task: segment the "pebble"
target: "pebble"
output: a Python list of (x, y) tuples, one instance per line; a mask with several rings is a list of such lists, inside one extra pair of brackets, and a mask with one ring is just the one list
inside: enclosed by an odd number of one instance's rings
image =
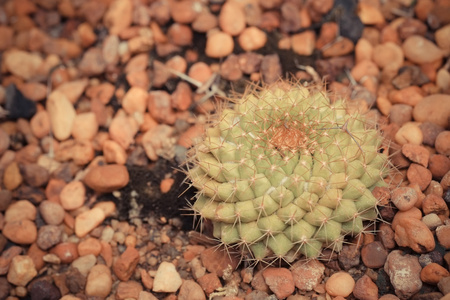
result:
[(442, 293), (442, 294), (446, 295), (447, 297), (447, 299), (443, 298), (443, 299), (448, 300), (448, 296), (450, 293), (450, 277), (443, 277), (439, 282), (437, 285), (439, 289)]
[(435, 247), (435, 243), (433, 234), (427, 226), (421, 221), (417, 220), (413, 218), (405, 218), (400, 219), (396, 225), (395, 230), (395, 240), (398, 245), (405, 247), (409, 247), (417, 253), (424, 253), (432, 251)]
[(403, 52), (406, 58), (413, 62), (417, 64), (422, 64), (435, 62), (443, 57), (443, 51), (433, 43), (422, 36), (418, 35), (412, 35), (405, 40), (402, 45)]
[(46, 107), (49, 114), (51, 126), (53, 130), (53, 133), (56, 138), (61, 141), (68, 139), (71, 135), (73, 123), (75, 118), (76, 114), (75, 110), (72, 104), (66, 96), (60, 92), (54, 90), (49, 96), (46, 103)]
[(82, 113), (76, 115), (73, 122), (72, 135), (75, 139), (80, 141), (85, 140), (89, 140), (89, 141), (93, 140), (96, 135), (98, 131), (98, 124), (96, 116), (94, 112), (88, 112)]
[(190, 87), (189, 84), (183, 81), (180, 81), (177, 85), (175, 91), (172, 93), (171, 98), (171, 106), (175, 109), (180, 111), (184, 111), (188, 109), (191, 105), (193, 101), (192, 92)]
[(91, 254), (97, 256), (100, 254), (102, 247), (100, 242), (97, 238), (90, 237), (78, 243), (77, 249), (80, 256), (83, 256)]
[[(78, 68), (82, 75), (88, 77), (101, 75), (105, 70), (107, 65), (103, 57), (102, 49), (91, 47), (84, 53), (82, 58), (78, 65)], [(124, 1), (127, 2), (128, 0)]]
[(178, 300), (192, 300), (190, 299), (206, 300), (206, 298), (201, 286), (199, 284), (192, 280), (184, 280), (180, 288), (180, 290), (178, 294)]
[(376, 6), (369, 3), (359, 3), (358, 8), (358, 15), (361, 20), (362, 23), (366, 25), (380, 25), (385, 23), (385, 18), (382, 13), (380, 9)]
[(169, 262), (162, 262), (159, 266), (154, 279), (152, 291), (157, 292), (174, 293), (179, 289), (182, 284), (182, 280), (174, 265)]
[(0, 191), (0, 211), (3, 212), (7, 209), (10, 204), (12, 199), (12, 195), (11, 191), (3, 189), (3, 190)]
[(381, 223), (379, 226), (379, 232), (378, 234), (383, 245), (386, 249), (392, 249), (396, 246), (394, 238), (395, 234), (392, 228), (389, 224)]
[(428, 169), (431, 171), (433, 178), (437, 180), (441, 180), (444, 176), (450, 169), (450, 159), (447, 157), (443, 155), (437, 154), (435, 154), (430, 157)]
[(120, 282), (117, 287), (116, 294), (115, 293), (116, 298), (121, 300), (128, 299), (138, 299), (139, 295), (143, 290), (143, 289), (142, 285), (138, 282), (136, 281), (131, 280), (124, 282)]
[(126, 249), (113, 264), (113, 269), (114, 273), (120, 280), (125, 281), (129, 280), (131, 276), (132, 276), (139, 261), (140, 256), (138, 251), (133, 247), (127, 247)]
[(265, 32), (254, 26), (251, 26), (244, 29), (239, 36), (238, 39), (239, 44), (243, 50), (248, 52), (257, 50), (261, 48), (266, 44), (267, 40), (267, 36)]
[(333, 297), (341, 296), (342, 297), (348, 297), (352, 292), (355, 286), (355, 282), (349, 273), (342, 271), (334, 274), (330, 276), (326, 282), (325, 287), (327, 293)]
[(120, 165), (125, 165), (126, 162), (128, 157), (125, 150), (119, 144), (114, 141), (110, 140), (106, 140), (103, 144), (103, 150), (102, 148), (104, 158), (107, 163), (112, 163)]
[(377, 64), (379, 68), (383, 69), (387, 67), (397, 70), (403, 65), (404, 61), (404, 57), (403, 52), (401, 47), (396, 44), (392, 42), (387, 42), (382, 44), (376, 45), (373, 50), (373, 54), (372, 57), (373, 61)]
[(391, 194), (391, 200), (394, 205), (401, 211), (406, 211), (410, 209), (414, 206), (418, 199), (418, 196), (416, 192), (413, 188), (407, 187), (399, 187), (394, 190)]
[(373, 61), (369, 60), (363, 60), (359, 62), (352, 68), (351, 73), (352, 77), (358, 82), (363, 78), (367, 76), (368, 77), (375, 76), (373, 77), (378, 77), (380, 71), (378, 67)]
[(424, 97), (414, 108), (413, 113), (414, 119), (419, 122), (429, 122), (434, 123), (444, 128), (448, 128), (450, 123), (449, 119), (450, 113), (450, 95), (440, 94), (435, 94)]
[(193, 37), (193, 33), (191, 27), (189, 26), (177, 23), (174, 23), (168, 28), (167, 33), (168, 39), (174, 44), (178, 46), (188, 46), (192, 44)]
[(207, 38), (206, 42), (205, 53), (206, 55), (212, 58), (221, 58), (227, 56), (232, 53), (234, 47), (234, 43), (233, 39), (231, 35), (225, 32), (219, 31), (215, 31), (207, 33)]
[(5, 275), (8, 271), (11, 262), (14, 257), (21, 254), (23, 250), (22, 249), (21, 247), (17, 246), (12, 246), (5, 250), (1, 253), (0, 262), (0, 275)]
[(28, 286), (29, 294), (32, 295), (33, 299), (40, 300), (56, 300), (61, 299), (61, 293), (59, 289), (55, 285), (50, 282), (49, 282), (44, 279), (40, 280), (34, 281)]
[(322, 263), (317, 260), (312, 259), (307, 261), (298, 261), (291, 266), (290, 270), (292, 274), (294, 281), (295, 285), (299, 290), (304, 291), (312, 291), (321, 281), (325, 271), (325, 267)]
[(174, 131), (173, 127), (163, 124), (162, 125), (158, 125), (150, 129), (143, 135), (142, 140), (142, 145), (148, 158), (155, 161), (158, 159), (158, 154), (161, 153), (161, 149), (170, 141)]
[(171, 98), (169, 93), (165, 91), (161, 90), (156, 90), (149, 93), (147, 105), (148, 105), (148, 110), (150, 114), (157, 122), (167, 124), (174, 124), (177, 118), (175, 113), (171, 105)]
[(12, 191), (19, 187), (22, 184), (23, 178), (20, 172), (19, 165), (15, 162), (13, 162), (8, 165), (4, 171), (3, 176), (3, 183), (6, 189)]
[(19, 89), (25, 97), (33, 101), (40, 101), (45, 99), (47, 92), (47, 87), (43, 84), (32, 82), (26, 82), (28, 83), (24, 83), (19, 86)]
[(222, 277), (224, 273), (223, 272), (230, 264), (233, 270), (237, 267), (239, 262), (237, 257), (228, 255), (227, 251), (221, 247), (222, 248), (216, 249), (212, 248), (208, 248), (200, 254), (201, 261), (203, 265), (209, 272), (217, 274), (217, 276)]
[(109, 132), (111, 139), (112, 139), (121, 145), (124, 149), (128, 149), (131, 144), (135, 142), (134, 137), (138, 130), (138, 125), (135, 120), (124, 115), (120, 114), (116, 114), (116, 115), (110, 123)]
[(358, 266), (360, 263), (360, 249), (358, 245), (356, 244), (347, 244), (349, 245), (344, 245), (339, 253), (338, 258), (339, 265), (345, 270), (349, 270), (350, 268)]
[(193, 29), (194, 30), (198, 32), (205, 33), (210, 30), (218, 26), (218, 20), (216, 16), (208, 11), (202, 11), (196, 18), (192, 24), (191, 25)]
[(438, 153), (443, 155), (450, 156), (450, 131), (441, 131), (443, 132), (439, 133), (436, 139), (435, 143), (435, 147)]
[[(45, 110), (40, 110), (42, 111), (38, 111), (31, 119), (30, 122), (31, 130), (34, 136), (40, 139), (46, 136), (50, 133), (50, 118), (48, 112)], [(8, 142), (9, 144), (9, 139)], [(1, 150), (0, 153), (2, 152)]]
[(390, 281), (394, 288), (397, 296), (403, 299), (408, 299), (419, 291), (422, 287), (422, 282), (420, 278), (421, 267), (418, 260), (418, 257), (412, 255), (406, 254), (400, 250), (395, 250), (390, 253), (384, 266), (384, 271), (388, 274)]
[(285, 268), (279, 268), (269, 267), (264, 270), (262, 274), (264, 278), (265, 282), (269, 287), (272, 292), (276, 295), (278, 299), (282, 299), (286, 298), (292, 294), (295, 290), (295, 286), (293, 276), (289, 270)]
[(110, 294), (112, 287), (112, 280), (110, 268), (104, 265), (98, 264), (91, 268), (87, 277), (86, 285), (85, 289), (86, 295), (95, 297), (106, 298)]
[(133, 4), (131, 0), (116, 0), (112, 1), (103, 17), (103, 21), (105, 25), (108, 29), (110, 35), (116, 35), (118, 34), (131, 25), (133, 17)]
[(291, 36), (291, 45), (292, 49), (295, 53), (299, 55), (308, 56), (312, 55), (313, 52), (315, 48), (316, 38), (314, 31), (306, 31), (304, 32), (295, 34)]
[(422, 222), (427, 225), (428, 228), (432, 231), (433, 231), (438, 227), (442, 225), (443, 223), (441, 219), (438, 215), (434, 213), (431, 213), (424, 216), (423, 215)]
[(34, 264), (32, 259), (28, 256), (24, 255), (17, 255), (12, 259), (7, 276), (7, 281), (17, 286), (21, 286), (25, 287), (37, 274), (37, 271)]
[(353, 295), (358, 299), (363, 300), (377, 300), (378, 298), (378, 287), (372, 280), (368, 275), (364, 275), (359, 279), (357, 280), (353, 291)]
[(81, 96), (84, 92), (89, 82), (90, 81), (86, 78), (82, 78), (82, 79), (71, 81), (65, 82), (59, 85), (55, 90), (56, 91), (60, 92), (67, 97), (68, 100), (73, 104), (74, 104), (79, 100)]
[(8, 222), (4, 225), (2, 231), (3, 235), (11, 241), (18, 244), (31, 244), (35, 242), (37, 238), (37, 231), (36, 224), (32, 221), (24, 219), (24, 220)]
[(4, 67), (11, 73), (25, 80), (29, 80), (36, 76), (39, 68), (43, 62), (43, 59), (37, 54), (24, 51), (20, 50), (12, 50), (5, 52), (3, 60), (4, 62)]
[(90, 254), (91, 255), (81, 256), (76, 259), (71, 263), (71, 267), (74, 268), (78, 269), (79, 272), (85, 277), (87, 276), (89, 272), (96, 263), (96, 258), (94, 255)]
[(86, 189), (81, 181), (71, 181), (61, 190), (60, 197), (61, 206), (66, 210), (72, 210), (82, 207), (85, 201)]
[(124, 165), (110, 164), (112, 165), (97, 166), (92, 168), (86, 175), (83, 181), (86, 185), (92, 189), (97, 192), (104, 193), (109, 193), (122, 188), (128, 184), (129, 180), (129, 174), (127, 169)]
[(22, 165), (21, 169), (25, 183), (32, 187), (40, 187), (48, 183), (49, 177), (49, 173), (47, 169), (37, 164), (33, 163), (32, 164), (28, 164)]
[(208, 295), (212, 293), (218, 289), (222, 288), (222, 285), (218, 276), (214, 273), (209, 273), (197, 279), (197, 283), (200, 285), (204, 292)]
[(232, 1), (226, 1), (222, 7), (219, 14), (219, 25), (222, 31), (230, 35), (235, 36), (241, 33), (245, 29), (246, 25), (245, 15), (241, 5), (239, 3)]
[(5, 212), (4, 217), (4, 221), (7, 222), (17, 221), (24, 220), (30, 220), (32, 221), (36, 219), (37, 211), (36, 207), (29, 201), (27, 200), (20, 200), (14, 202), (9, 206)]
[(423, 268), (420, 274), (420, 277), (423, 282), (434, 285), (437, 285), (442, 278), (445, 277), (449, 277), (450, 275), (449, 271), (440, 265), (436, 263), (430, 263)]
[(409, 144), (404, 144), (402, 147), (402, 153), (413, 162), (417, 163), (425, 167), (427, 167), (430, 156), (430, 152), (424, 147), (419, 145)]
[(450, 225), (443, 225), (436, 228), (436, 236), (440, 245), (442, 245), (446, 250), (450, 249)]
[(415, 86), (410, 86), (399, 90), (394, 90), (389, 93), (389, 97), (390, 101), (394, 104), (405, 104), (413, 107), (423, 99), (424, 95), (423, 91), (419, 87)]
[(268, 54), (270, 55), (265, 55), (262, 60), (260, 69), (262, 74), (263, 81), (268, 84), (276, 82), (280, 77), (281, 79), (282, 71), (282, 67), (280, 61), (279, 55), (277, 54)]
[(363, 246), (361, 250), (361, 258), (363, 262), (366, 267), (374, 269), (376, 268), (380, 268), (385, 265), (384, 264), (386, 260), (388, 253), (388, 252), (380, 241), (375, 241), (370, 243)]
[(446, 51), (447, 55), (450, 53), (450, 42), (448, 38), (449, 35), (450, 37), (450, 24), (448, 24), (444, 26), (435, 31), (435, 39), (437, 44), (442, 50)]
[(188, 24), (194, 21), (198, 14), (200, 10), (199, 3), (195, 1), (188, 0), (184, 1), (176, 1), (170, 2), (169, 9), (170, 7), (170, 14), (175, 22), (184, 24)]
[(428, 194), (423, 200), (422, 205), (422, 209), (425, 215), (427, 214), (434, 213), (438, 215), (443, 221), (449, 218), (449, 209), (446, 203), (442, 197), (432, 194)]
[(63, 242), (50, 249), (50, 251), (49, 252), (58, 256), (61, 261), (61, 263), (65, 264), (69, 264), (79, 257), (77, 249), (77, 244), (70, 242)]
[(231, 54), (226, 59), (221, 65), (220, 68), (220, 73), (221, 77), (227, 80), (234, 81), (239, 80), (242, 76), (243, 74), (239, 66), (239, 59), (237, 55)]
[(75, 233), (79, 238), (83, 237), (103, 222), (105, 218), (105, 215), (102, 209), (98, 208), (93, 208), (78, 215), (75, 219)]
[(409, 182), (414, 184), (414, 183), (418, 184), (422, 192), (423, 191), (424, 191), (430, 183), (432, 179), (432, 175), (430, 171), (426, 168), (418, 164), (414, 163), (412, 163), (409, 167), (406, 174), (407, 178)]
[(63, 231), (62, 227), (55, 225), (45, 225), (40, 227), (38, 231), (36, 243), (39, 247), (39, 248), (43, 250), (47, 250), (61, 242)]
[(422, 211), (416, 207), (412, 207), (410, 210), (402, 212), (403, 211), (398, 211), (395, 215), (392, 221), (391, 225), (393, 230), (395, 231), (396, 229), (397, 224), (399, 223), (401, 219), (406, 218), (412, 218), (417, 220), (421, 220), (422, 218)]

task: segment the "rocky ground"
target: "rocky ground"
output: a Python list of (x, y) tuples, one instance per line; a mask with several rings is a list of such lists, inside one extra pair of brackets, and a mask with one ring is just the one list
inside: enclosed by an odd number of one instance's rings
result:
[[(0, 299), (229, 299), (441, 299), (450, 299), (450, 188), (450, 2), (446, 0), (362, 0), (358, 2), (333, 0), (226, 0), (211, 1), (183, 0), (5, 0), (0, 3), (1, 103), (0, 146)], [(250, 81), (272, 83), (281, 77), (316, 83), (325, 81), (332, 95), (346, 97), (375, 121), (388, 142), (392, 162), (398, 169), (389, 179), (391, 187), (372, 191), (380, 200), (380, 221), (366, 233), (348, 241), (339, 254), (325, 251), (321, 260), (299, 261), (281, 265), (251, 267), (235, 257), (230, 257), (209, 239), (192, 229), (192, 219), (184, 209), (195, 191), (186, 186), (180, 167), (194, 138), (201, 136), (209, 113), (235, 92), (243, 92)]]

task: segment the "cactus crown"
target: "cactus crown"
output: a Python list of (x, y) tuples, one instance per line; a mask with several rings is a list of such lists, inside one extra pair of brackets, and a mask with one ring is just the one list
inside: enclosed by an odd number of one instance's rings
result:
[(387, 155), (378, 151), (381, 144), (381, 138), (376, 129), (370, 129), (361, 113), (347, 113), (345, 102), (341, 100), (331, 103), (325, 92), (293, 83), (279, 83), (246, 93), (240, 99), (232, 99), (235, 107), (221, 109), (214, 117), (202, 140), (191, 151), (187, 176), (198, 191), (192, 208), (198, 217), (212, 221), (214, 237), (226, 245), (239, 247), (243, 254), (249, 255), (257, 261), (291, 257), (302, 254), (309, 258), (319, 256), (323, 247), (331, 247), (339, 252), (344, 236), (359, 234), (364, 228), (363, 221), (377, 219), (377, 200), (370, 191), (375, 187), (382, 185), (389, 169)]

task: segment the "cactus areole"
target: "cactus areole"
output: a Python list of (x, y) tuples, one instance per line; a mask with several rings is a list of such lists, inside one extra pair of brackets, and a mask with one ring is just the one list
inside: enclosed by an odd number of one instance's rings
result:
[(362, 232), (367, 221), (374, 221), (377, 217), (377, 200), (371, 192), (374, 187), (385, 185), (384, 179), (389, 171), (389, 162), (386, 154), (379, 151), (382, 139), (378, 131), (368, 125), (363, 115), (356, 113), (349, 114), (344, 101), (339, 100), (331, 104), (325, 91), (315, 88), (308, 88), (296, 83), (279, 83), (244, 94), (241, 99), (232, 99), (233, 108), (223, 108), (215, 115), (202, 140), (196, 144), (191, 153), (187, 173), (191, 182), (198, 190), (192, 209), (198, 217), (212, 221), (214, 237), (225, 245), (240, 249), (246, 256), (258, 261), (297, 257), (302, 254), (310, 259), (319, 256), (323, 247), (339, 251), (346, 235), (356, 235)]

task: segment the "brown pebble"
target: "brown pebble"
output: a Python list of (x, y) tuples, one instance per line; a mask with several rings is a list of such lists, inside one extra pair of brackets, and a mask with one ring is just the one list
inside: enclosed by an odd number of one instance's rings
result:
[(109, 33), (114, 35), (118, 34), (125, 29), (130, 26), (132, 22), (133, 12), (133, 5), (132, 1), (128, 0), (122, 1), (116, 0), (111, 3), (103, 18), (104, 25), (109, 29)]
[(131, 247), (127, 247), (127, 248), (119, 257), (115, 262), (113, 266), (113, 270), (117, 277), (121, 280), (126, 281), (130, 278), (134, 271), (139, 261), (139, 252), (135, 248)]
[(370, 243), (363, 246), (361, 250), (361, 258), (365, 266), (369, 268), (379, 268), (383, 266), (386, 260), (388, 253), (388, 252), (380, 241), (375, 241)]
[(423, 268), (420, 274), (420, 277), (423, 282), (434, 285), (437, 285), (442, 278), (445, 277), (449, 277), (450, 275), (449, 271), (440, 265), (436, 263), (430, 263)]
[(440, 245), (442, 245), (446, 250), (450, 249), (450, 225), (443, 225), (436, 228), (436, 235)]
[(450, 95), (440, 94), (435, 94), (424, 97), (414, 108), (413, 113), (414, 119), (419, 122), (429, 122), (434, 123), (444, 128), (448, 128), (450, 122), (449, 118), (450, 114)]
[(218, 26), (218, 20), (216, 16), (208, 11), (204, 10), (197, 17), (191, 25), (193, 29), (195, 31), (204, 33)]
[(421, 267), (417, 256), (406, 254), (400, 250), (395, 250), (389, 253), (384, 269), (384, 270), (388, 275), (397, 295), (402, 299), (409, 299), (421, 289), (423, 285), (420, 276)]
[(197, 279), (198, 284), (200, 285), (204, 292), (208, 295), (212, 293), (216, 290), (222, 287), (222, 285), (218, 276), (214, 273), (209, 273)]
[(3, 235), (11, 241), (18, 244), (31, 244), (35, 242), (37, 238), (37, 228), (34, 222), (26, 219), (24, 220), (14, 221), (8, 222), (4, 225), (2, 231)]
[(440, 180), (441, 180), (446, 173), (450, 170), (450, 159), (446, 156), (439, 154), (435, 154), (430, 156), (428, 169), (432, 172), (433, 179)]
[(450, 131), (444, 131), (440, 133), (439, 133), (436, 139), (435, 143), (435, 147), (438, 153), (441, 154), (448, 156), (450, 156)]
[(409, 166), (409, 167), (406, 175), (410, 183), (417, 183), (422, 191), (424, 191), (427, 187), (431, 181), (432, 177), (432, 175), (430, 171), (426, 168), (418, 164), (414, 163)]
[(295, 290), (294, 280), (292, 274), (288, 269), (284, 268), (280, 268), (268, 267), (263, 272), (263, 276), (266, 283), (269, 287), (272, 292), (278, 297), (276, 298), (282, 299), (286, 298), (292, 294)]
[(417, 163), (427, 168), (430, 155), (430, 153), (425, 147), (417, 145), (409, 144), (404, 144), (402, 147), (402, 153), (407, 157), (413, 162)]
[(111, 192), (119, 189), (127, 185), (129, 180), (129, 176), (128, 171), (125, 166), (116, 164), (114, 165), (108, 165), (95, 167), (90, 170), (87, 174), (84, 179), (84, 183), (95, 191), (103, 193)]
[(392, 249), (396, 246), (394, 238), (395, 234), (392, 228), (389, 224), (381, 223), (379, 227), (379, 232), (378, 234), (383, 245), (386, 249)]
[(62, 223), (64, 218), (64, 208), (58, 203), (52, 201), (46, 200), (45, 200), (40, 203), (39, 207), (39, 211), (42, 217), (47, 224), (52, 225), (58, 225)]
[(443, 198), (439, 196), (432, 194), (428, 194), (425, 198), (422, 203), (422, 209), (425, 215), (426, 214), (434, 213), (436, 214), (440, 217), (442, 221), (448, 219), (449, 215), (449, 210), (447, 205)]
[(358, 299), (365, 300), (377, 300), (378, 298), (378, 287), (372, 280), (368, 275), (364, 275), (359, 279), (358, 279), (355, 285), (355, 287), (353, 291), (353, 295)]
[(198, 4), (197, 2), (189, 0), (185, 1), (176, 1), (170, 2), (170, 14), (175, 22), (177, 22), (183, 24), (188, 24), (192, 22), (196, 17), (199, 11), (197, 6)]
[(213, 73), (209, 65), (203, 62), (195, 62), (190, 68), (188, 72), (188, 76), (195, 80), (199, 81), (200, 83), (204, 83), (208, 81), (212, 75)]
[(401, 211), (407, 211), (413, 207), (418, 199), (418, 196), (415, 190), (409, 187), (399, 187), (394, 190), (391, 195), (391, 200), (394, 205)]
[(400, 126), (401, 126), (406, 123), (412, 121), (412, 115), (413, 107), (409, 105), (405, 104), (395, 104), (391, 106), (389, 113), (389, 119), (391, 123), (395, 123)]
[(246, 25), (245, 20), (245, 15), (241, 5), (239, 3), (231, 1), (226, 1), (222, 7), (220, 11), (219, 18), (219, 25), (222, 31), (230, 35), (235, 36), (241, 33), (244, 29)]
[(61, 263), (69, 264), (73, 261), (79, 257), (77, 249), (77, 244), (75, 243), (68, 242), (64, 242), (59, 244), (52, 248), (49, 252), (54, 254), (58, 256), (61, 261)]
[(234, 46), (234, 42), (230, 34), (220, 31), (216, 31), (208, 33), (207, 38), (205, 52), (206, 55), (213, 58), (221, 58), (227, 56), (232, 53)]
[(291, 40), (291, 45), (292, 49), (296, 54), (301, 55), (308, 56), (312, 54), (314, 50), (315, 46), (315, 33), (312, 31), (304, 31), (306, 32), (299, 33), (292, 35)]
[(430, 63), (440, 59), (443, 57), (443, 51), (437, 47), (434, 43), (422, 36), (414, 35), (409, 37), (403, 42), (402, 46), (405, 57), (415, 63), (419, 64)]
[(417, 253), (425, 253), (431, 251), (435, 248), (435, 243), (433, 233), (429, 229), (422, 221), (411, 218), (401, 218), (395, 228), (395, 240), (399, 246), (409, 247)]
[(349, 273), (341, 271), (333, 274), (327, 279), (325, 287), (328, 294), (334, 297), (339, 296), (344, 297), (348, 297), (352, 292), (355, 286), (355, 282)]
[(267, 37), (265, 32), (254, 26), (252, 26), (244, 29), (239, 36), (238, 39), (239, 44), (244, 51), (253, 51), (261, 48), (265, 45), (267, 41)]
[(169, 41), (178, 46), (187, 46), (191, 44), (193, 39), (193, 34), (191, 29), (189, 26), (177, 23), (174, 23), (169, 27), (167, 31), (167, 35), (169, 39)]
[(103, 222), (106, 216), (102, 209), (98, 208), (93, 208), (82, 213), (78, 215), (75, 219), (75, 233), (77, 237), (81, 238), (87, 235), (91, 231)]
[(350, 39), (343, 37), (341, 37), (341, 38), (333, 42), (327, 47), (323, 49), (322, 50), (322, 55), (325, 57), (335, 57), (342, 56), (346, 55), (350, 53), (354, 50), (354, 44)]
[(413, 107), (417, 105), (424, 97), (424, 93), (420, 87), (416, 86), (411, 86), (398, 90), (394, 90), (390, 92), (388, 96), (389, 96), (390, 101), (394, 104), (404, 104), (409, 105)]

